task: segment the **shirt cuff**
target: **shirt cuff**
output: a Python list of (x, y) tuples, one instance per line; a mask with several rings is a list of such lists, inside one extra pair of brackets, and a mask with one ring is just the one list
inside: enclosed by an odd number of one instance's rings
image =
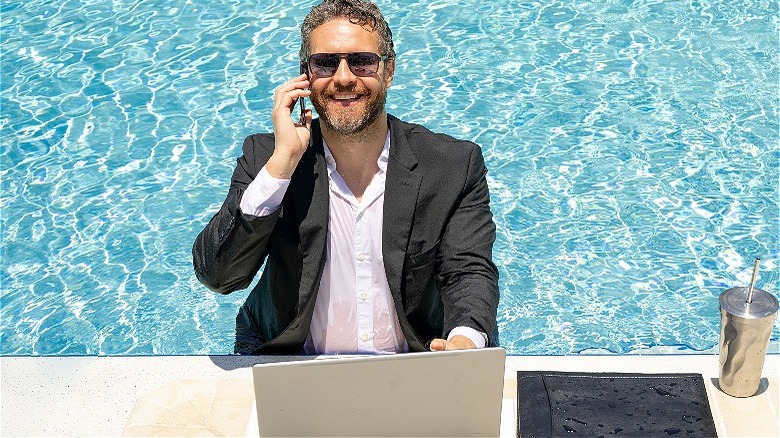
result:
[(243, 214), (260, 217), (267, 216), (274, 212), (280, 207), (285, 194), (291, 179), (278, 179), (271, 176), (264, 166), (256, 177), (247, 187), (242, 196), (239, 206)]
[(470, 327), (463, 326), (459, 326), (450, 331), (448, 338), (448, 342), (454, 335), (461, 335), (466, 337), (472, 341), (477, 348), (484, 348), (487, 342), (487, 338), (486, 334), (479, 331)]

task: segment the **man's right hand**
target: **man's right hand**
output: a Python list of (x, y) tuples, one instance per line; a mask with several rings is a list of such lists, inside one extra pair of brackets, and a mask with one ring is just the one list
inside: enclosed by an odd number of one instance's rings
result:
[(266, 165), (266, 169), (272, 177), (280, 179), (289, 179), (309, 144), (312, 115), (311, 110), (306, 110), (306, 125), (295, 124), (291, 116), (298, 99), (310, 96), (311, 92), (308, 88), (310, 84), (306, 75), (303, 74), (288, 81), (278, 88), (275, 93), (272, 117), (275, 139), (275, 150)]

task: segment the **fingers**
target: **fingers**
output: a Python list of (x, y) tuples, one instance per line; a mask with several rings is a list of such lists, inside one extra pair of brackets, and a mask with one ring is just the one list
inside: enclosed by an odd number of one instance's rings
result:
[[(274, 96), (274, 107), (272, 111), (272, 122), (274, 126), (274, 132), (278, 139), (285, 143), (295, 143), (300, 135), (296, 133), (296, 128), (304, 128), (308, 129), (311, 123), (301, 124), (300, 117), (295, 117), (295, 121), (292, 120), (292, 113), (299, 99), (311, 96), (311, 91), (305, 88), (310, 85), (305, 75), (301, 75), (288, 81), (276, 89)], [(306, 119), (309, 120), (310, 111), (306, 111)]]
[(447, 344), (449, 343), (443, 339), (439, 339), (437, 338), (432, 341), (430, 345), (430, 350), (433, 351), (445, 351), (447, 348)]
[(430, 345), (430, 351), (445, 351), (471, 349), (477, 348), (476, 346), (471, 340), (464, 336), (460, 335), (454, 335), (451, 339), (447, 341), (443, 339), (434, 339)]
[(288, 81), (276, 89), (274, 97), (274, 114), (282, 112), (291, 112), (299, 98), (311, 96), (311, 92), (308, 88), (310, 84), (305, 75), (301, 75)]
[(274, 153), (266, 164), (266, 168), (270, 174), (278, 178), (289, 178), (292, 174), (299, 161), (308, 147), (310, 136), (310, 129), (312, 118), (312, 111), (306, 110), (305, 114), (305, 123), (301, 125), (299, 116), (294, 122), (291, 116), (298, 99), (307, 97), (312, 94), (306, 87), (310, 86), (305, 74), (303, 74), (286, 82), (276, 89), (274, 96), (274, 107), (272, 111), (272, 121), (274, 129), (275, 145)]

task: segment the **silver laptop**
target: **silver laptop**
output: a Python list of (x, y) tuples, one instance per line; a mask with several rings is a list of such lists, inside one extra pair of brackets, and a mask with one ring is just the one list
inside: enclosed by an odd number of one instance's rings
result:
[(413, 353), (385, 356), (333, 356), (302, 361), (256, 364), (253, 369), (259, 436), (289, 437), (296, 436), (335, 436), (346, 437), (363, 436), (445, 437), (499, 436), (500, 430), (505, 352), (501, 347), (475, 350)]

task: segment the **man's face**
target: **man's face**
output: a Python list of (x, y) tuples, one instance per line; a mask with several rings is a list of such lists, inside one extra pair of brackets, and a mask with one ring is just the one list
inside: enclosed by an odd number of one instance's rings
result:
[[(386, 92), (392, 81), (394, 66), (394, 60), (381, 61), (377, 72), (373, 76), (362, 77), (354, 75), (350, 70), (346, 59), (342, 58), (338, 68), (333, 76), (325, 77), (310, 75), (312, 93), (310, 98), (324, 124), (330, 129), (341, 134), (352, 134), (360, 132), (377, 119), (384, 111)], [(345, 19), (337, 19), (320, 25), (312, 31), (310, 41), (310, 53), (337, 53), (370, 52), (379, 54), (379, 35)]]

